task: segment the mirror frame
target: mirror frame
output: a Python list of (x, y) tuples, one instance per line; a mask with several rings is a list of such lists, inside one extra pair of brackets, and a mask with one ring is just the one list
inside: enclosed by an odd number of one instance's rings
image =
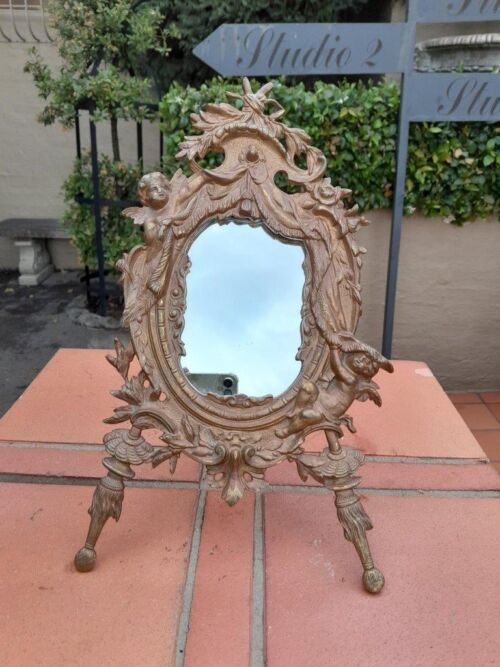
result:
[(195, 238), (212, 224), (227, 224), (231, 222), (262, 228), (273, 237), (282, 242), (291, 242), (269, 229), (265, 220), (243, 219), (232, 216), (221, 219), (210, 219), (192, 234), (188, 235), (173, 263), (171, 279), (178, 289), (174, 296), (167, 286), (164, 300), (160, 302), (152, 326), (157, 335), (152, 339), (153, 345), (157, 346), (161, 360), (159, 367), (162, 384), (166, 391), (175, 395), (185, 410), (192, 411), (194, 417), (201, 420), (214, 419), (219, 423), (232, 429), (237, 428), (235, 422), (245, 427), (266, 428), (276, 422), (282, 412), (287, 410), (291, 401), (295, 399), (302, 382), (314, 377), (320, 365), (315, 357), (324, 355), (324, 347), (318, 336), (314, 336), (314, 330), (306, 330), (304, 323), (304, 302), (309, 292), (307, 248), (299, 242), (304, 251), (303, 270), (302, 308), (300, 332), (301, 343), (296, 356), (301, 363), (301, 368), (292, 383), (282, 392), (276, 396), (269, 394), (256, 397), (241, 393), (225, 396), (209, 392), (205, 394), (197, 391), (186, 377), (182, 368), (184, 316), (187, 304), (186, 278), (190, 267), (189, 252)]
[[(132, 341), (127, 347), (116, 341), (116, 356), (107, 356), (123, 377), (124, 385), (112, 394), (124, 402), (105, 422), (114, 424), (129, 421), (132, 427), (114, 429), (104, 437), (108, 475), (98, 484), (90, 512), (92, 519), (87, 542), (74, 559), (79, 570), (91, 569), (95, 560), (94, 545), (106, 518), (119, 515), (123, 493), (123, 480), (134, 476), (130, 466), (148, 462), (155, 466), (168, 459), (172, 472), (181, 453), (204, 465), (209, 485), (221, 488), (225, 502), (234, 506), (246, 488), (265, 489), (265, 469), (285, 460), (294, 461), (303, 480), (309, 475), (335, 492), (337, 513), (347, 539), (354, 541), (364, 568), (363, 582), (367, 591), (378, 592), (383, 587), (383, 576), (373, 563), (365, 533), (372, 526), (354, 490), (361, 480), (352, 474), (363, 462), (363, 454), (340, 443), (344, 428), (356, 430), (346, 411), (354, 400), (373, 400), (378, 406), (382, 402), (373, 378), (380, 368), (392, 371), (390, 361), (354, 337), (361, 306), (359, 275), (363, 250), (353, 238), (359, 227), (368, 223), (355, 206), (345, 207), (352, 191), (331, 184), (323, 175), (327, 160), (305, 132), (281, 123), (284, 110), (277, 101), (269, 97), (270, 82), (254, 93), (247, 78), (243, 80), (243, 94), (227, 93), (237, 104), (209, 104), (198, 114), (191, 114), (192, 125), (200, 134), (185, 137), (176, 158), (186, 160), (192, 174), (188, 177), (179, 169), (170, 180), (158, 172), (143, 176), (138, 187), (142, 207), (127, 208), (124, 213), (143, 227), (145, 243), (132, 249), (118, 264), (122, 273), (125, 297), (124, 324), (129, 327)], [(211, 223), (235, 220), (262, 226), (279, 241), (301, 243), (305, 253), (301, 320), (300, 375), (282, 395), (258, 397), (200, 394), (189, 382), (181, 369), (182, 334), (186, 304), (186, 275), (189, 269), (188, 250), (195, 238)], [(307, 453), (303, 447), (305, 436), (318, 429), (325, 432), (328, 445), (321, 453)], [(146, 429), (160, 429), (164, 447), (154, 447), (141, 436)], [(197, 163), (211, 153), (223, 153), (223, 164), (210, 170)], [(286, 192), (275, 184), (275, 176), (282, 171), (297, 192)], [(135, 355), (141, 367), (139, 374), (129, 378), (129, 366)]]
[[(327, 161), (302, 130), (291, 128), (279, 121), (285, 110), (273, 99), (268, 97), (269, 83), (255, 93), (245, 81), (243, 95), (229, 94), (241, 102), (241, 109), (229, 104), (211, 104), (191, 117), (194, 128), (202, 133), (184, 138), (176, 158), (186, 160), (193, 174), (188, 177), (179, 169), (170, 180), (158, 171), (142, 177), (138, 191), (143, 206), (123, 211), (144, 229), (145, 244), (136, 247), (118, 263), (123, 275), (125, 301), (124, 324), (128, 325), (142, 372), (134, 381), (134, 391), (143, 386), (126, 415), (137, 429), (161, 428), (167, 451), (154, 453), (153, 463), (166, 456), (184, 453), (206, 465), (209, 475), (218, 475), (224, 460), (241, 459), (237, 485), (227, 469), (218, 481), (227, 502), (235, 503), (246, 487), (255, 487), (263, 478), (264, 469), (299, 452), (305, 435), (315, 430), (326, 430), (341, 435), (343, 425), (351, 425), (345, 411), (354, 398), (378, 400), (377, 387), (366, 372), (352, 383), (339, 383), (334, 376), (353, 374), (346, 357), (362, 356), (372, 375), (388, 362), (376, 351), (353, 338), (361, 306), (359, 276), (363, 250), (353, 238), (358, 227), (368, 223), (355, 206), (348, 208), (344, 203), (352, 191), (331, 185), (330, 178), (322, 178)], [(200, 393), (188, 381), (181, 366), (183, 324), (187, 298), (186, 277), (190, 264), (188, 253), (193, 241), (211, 224), (234, 220), (262, 226), (274, 237), (284, 242), (301, 243), (305, 253), (300, 358), (302, 365), (295, 382), (280, 396), (253, 397), (242, 394), (227, 396)], [(209, 152), (223, 153), (223, 162), (215, 169), (202, 168), (195, 159), (204, 159)], [(276, 173), (285, 173), (290, 183), (301, 191), (289, 194), (275, 184)], [(297, 167), (296, 159), (304, 155), (306, 168)], [(334, 395), (325, 401), (327, 391)]]

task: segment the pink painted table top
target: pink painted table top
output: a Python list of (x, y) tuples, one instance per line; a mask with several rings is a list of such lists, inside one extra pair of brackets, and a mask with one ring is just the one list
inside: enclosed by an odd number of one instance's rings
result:
[[(380, 372), (375, 379), (381, 388), (383, 403), (381, 409), (370, 402), (354, 403), (350, 411), (358, 432), (346, 435), (345, 442), (361, 449), (367, 454), (397, 456), (484, 458), (484, 453), (426, 364), (412, 361), (396, 361), (394, 374)], [(111, 428), (102, 422), (120, 402), (109, 394), (111, 390), (120, 386), (120, 376), (105, 360), (106, 350), (84, 349), (61, 349), (54, 356), (17, 401), (0, 421), (0, 440), (77, 443), (101, 443), (103, 435)], [(324, 445), (323, 433), (316, 433), (309, 438), (308, 448), (319, 451)]]

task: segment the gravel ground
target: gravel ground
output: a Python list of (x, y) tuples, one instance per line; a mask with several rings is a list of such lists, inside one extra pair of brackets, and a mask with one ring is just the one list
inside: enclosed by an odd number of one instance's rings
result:
[(74, 305), (83, 291), (78, 272), (69, 271), (53, 273), (42, 285), (34, 287), (22, 287), (17, 284), (17, 272), (0, 272), (0, 376), (1, 380), (0, 401), (0, 415), (4, 414), (58, 349), (63, 348), (110, 348), (113, 344), (113, 339), (118, 333), (123, 340), (123, 332), (115, 330), (88, 327), (75, 323)]

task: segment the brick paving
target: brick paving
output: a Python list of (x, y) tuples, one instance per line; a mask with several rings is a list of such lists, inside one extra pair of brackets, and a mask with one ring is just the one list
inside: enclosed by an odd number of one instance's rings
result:
[[(376, 598), (361, 590), (361, 567), (351, 544), (344, 540), (329, 492), (311, 482), (302, 483), (290, 463), (269, 472), (269, 491), (258, 495), (249, 493), (232, 509), (200, 479), (200, 467), (182, 458), (173, 478), (166, 465), (153, 470), (141, 466), (127, 489), (120, 522), (108, 521), (98, 544), (98, 563), (93, 573), (76, 573), (71, 558), (83, 541), (88, 524), (87, 508), (96, 479), (103, 474), (101, 436), (109, 428), (100, 421), (118, 404), (109, 393), (120, 381), (99, 350), (60, 350), (0, 421), (0, 583), (0, 639), (3, 663), (10, 667), (116, 666), (123, 667), (319, 667), (325, 665), (382, 667), (494, 665), (500, 652), (497, 618), (500, 583), (498, 576), (500, 457), (499, 393), (446, 395), (422, 362), (397, 362), (395, 375), (380, 375), (383, 408), (360, 403), (352, 412), (359, 432), (345, 439), (367, 452), (367, 464), (361, 469), (363, 502), (376, 527), (369, 535), (376, 562), (386, 575), (386, 589)], [(305, 443), (309, 450), (321, 450), (325, 440), (318, 434)]]
[(498, 392), (476, 393), (449, 393), (449, 397), (489, 458), (492, 466), (500, 473), (500, 391)]

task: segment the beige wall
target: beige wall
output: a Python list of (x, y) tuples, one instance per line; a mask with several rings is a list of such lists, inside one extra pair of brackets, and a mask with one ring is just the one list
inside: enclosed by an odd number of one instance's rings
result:
[[(393, 356), (397, 358), (422, 360), (427, 362), (446, 389), (453, 390), (467, 389), (486, 390), (500, 388), (500, 223), (492, 218), (485, 222), (474, 222), (461, 228), (443, 223), (437, 219), (428, 219), (416, 215), (404, 220), (403, 225), (394, 334)], [(387, 257), (390, 227), (390, 211), (375, 211), (367, 215), (373, 224), (359, 232), (360, 241), (367, 249), (362, 275), (364, 313), (358, 331), (361, 338), (380, 348), (382, 331)]]
[[(30, 76), (23, 74), (22, 69), (27, 57), (28, 45), (16, 43), (0, 43), (0, 144), (1, 148), (0, 169), (0, 219), (11, 217), (30, 217), (59, 216), (63, 209), (60, 189), (63, 176), (70, 170), (74, 154), (74, 138), (72, 132), (65, 132), (58, 126), (44, 128), (34, 120), (42, 107), (42, 101), (38, 98)], [(0, 238), (0, 267), (11, 268), (16, 267), (17, 255), (11, 242)], [(43, 56), (55, 64), (55, 49), (49, 45), (43, 44), (39, 47)]]
[[(0, 220), (10, 217), (59, 217), (65, 209), (60, 187), (71, 169), (76, 154), (74, 130), (64, 130), (57, 124), (46, 127), (35, 121), (44, 104), (38, 96), (30, 75), (23, 73), (23, 67), (27, 59), (29, 44), (0, 42)], [(149, 124), (144, 125), (144, 155), (147, 163), (153, 164), (159, 160), (159, 139), (158, 130)], [(135, 154), (135, 126), (128, 128), (126, 123), (120, 123), (120, 134), (123, 160), (133, 159)], [(17, 268), (17, 253), (11, 241), (0, 238), (0, 268)], [(56, 70), (59, 63), (55, 46), (41, 43), (38, 47), (43, 58)], [(104, 124), (98, 127), (98, 143), (100, 152), (110, 153), (109, 130)], [(88, 145), (88, 120), (82, 113), (82, 140), (84, 148)]]

